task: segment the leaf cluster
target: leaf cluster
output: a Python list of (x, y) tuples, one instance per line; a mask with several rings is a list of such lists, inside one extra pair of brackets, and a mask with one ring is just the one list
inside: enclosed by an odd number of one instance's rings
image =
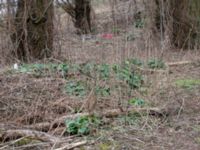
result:
[(85, 96), (87, 93), (87, 87), (84, 82), (80, 81), (70, 81), (66, 84), (65, 89), (66, 93), (72, 96), (76, 96), (81, 97)]
[(70, 120), (66, 120), (65, 123), (67, 130), (66, 128), (67, 133), (74, 135), (74, 134), (83, 135), (88, 135), (92, 130), (92, 128), (97, 127), (99, 126), (101, 122), (100, 119), (94, 116), (87, 116), (83, 117), (79, 117), (75, 119)]
[(154, 69), (164, 69), (166, 66), (164, 62), (162, 61), (164, 60), (158, 59), (150, 59), (147, 64), (149, 68)]

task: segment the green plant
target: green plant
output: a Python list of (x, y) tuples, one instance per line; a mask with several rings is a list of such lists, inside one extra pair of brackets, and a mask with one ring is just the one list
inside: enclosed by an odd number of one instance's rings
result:
[(58, 66), (54, 66), (56, 67), (58, 71), (60, 71), (63, 77), (67, 77), (66, 76), (69, 70), (69, 65), (65, 64), (59, 64)]
[(143, 99), (139, 98), (133, 98), (129, 100), (129, 104), (137, 106), (144, 106), (145, 102)]
[(141, 86), (143, 80), (141, 75), (137, 74), (133, 71), (132, 72), (130, 64), (127, 60), (124, 65), (122, 66), (124, 67), (120, 67), (116, 65), (113, 68), (114, 72), (116, 73), (117, 79), (123, 80), (124, 81), (128, 84), (131, 89), (142, 87)]
[(130, 87), (131, 89), (132, 87), (132, 89), (141, 87), (142, 81), (143, 81), (142, 76), (141, 76), (137, 74), (134, 73), (130, 74), (130, 75), (126, 80)]
[(66, 131), (70, 134), (86, 135), (88, 135), (91, 131), (92, 127), (94, 127), (99, 126), (100, 122), (100, 119), (94, 116), (87, 116), (83, 117), (79, 117), (75, 119), (71, 120), (66, 120), (65, 123), (67, 129)]
[(79, 81), (75, 82), (77, 81), (70, 81), (66, 84), (65, 89), (67, 93), (68, 94), (70, 95), (82, 97), (86, 95), (87, 93), (87, 88), (85, 84), (83, 82)]
[(101, 96), (105, 97), (110, 95), (110, 88), (108, 87), (103, 87), (97, 86), (96, 89), (96, 94)]
[(154, 69), (164, 69), (166, 67), (164, 62), (162, 61), (164, 60), (156, 59), (150, 59), (147, 64), (149, 68)]
[(80, 73), (81, 73), (87, 76), (92, 77), (92, 72), (93, 72), (95, 68), (95, 64), (91, 63), (85, 63), (87, 64), (82, 64), (80, 67), (80, 71), (79, 69)]
[(43, 64), (24, 64), (19, 67), (19, 72), (24, 73), (33, 73), (34, 71), (38, 72), (36, 71), (40, 71), (45, 68), (45, 65)]
[(136, 20), (134, 24), (136, 28), (143, 28), (145, 24), (144, 19), (139, 18), (137, 19)]
[(126, 40), (129, 41), (134, 41), (136, 39), (136, 35), (134, 33), (130, 33), (126, 36)]
[(99, 74), (99, 78), (103, 80), (109, 79), (110, 75), (110, 66), (107, 64), (102, 64), (97, 66), (97, 70)]
[(19, 69), (17, 71), (21, 73), (26, 73), (34, 75), (37, 77), (44, 76), (49, 72), (51, 72), (55, 71), (57, 66), (55, 65), (57, 64), (39, 64), (35, 63), (37, 64), (24, 64), (20, 66), (19, 65)]
[(67, 128), (67, 132), (70, 134), (77, 134), (78, 132), (78, 125), (76, 121), (74, 120), (66, 120), (65, 123)]
[(62, 71), (67, 72), (69, 68), (70, 67), (66, 64), (56, 64), (52, 63), (44, 64), (39, 64), (35, 63), (37, 64), (23, 64), (20, 66), (19, 67), (18, 71), (22, 73), (32, 73), (41, 72), (45, 73), (45, 71), (49, 71), (53, 72), (59, 70), (57, 71)]
[(132, 64), (139, 66), (145, 65), (143, 64), (145, 63), (141, 60), (137, 58), (134, 58), (127, 60)]
[(112, 67), (112, 69), (116, 75), (118, 73), (121, 67), (117, 64), (114, 64)]
[(120, 123), (119, 124), (134, 125), (136, 124), (136, 126), (138, 122), (141, 117), (142, 114), (141, 114), (137, 112), (132, 112), (134, 113), (131, 113), (127, 115), (123, 115), (117, 118), (117, 119)]
[(69, 67), (69, 71), (75, 73), (76, 73), (80, 72), (81, 68), (82, 67), (78, 64), (71, 64)]

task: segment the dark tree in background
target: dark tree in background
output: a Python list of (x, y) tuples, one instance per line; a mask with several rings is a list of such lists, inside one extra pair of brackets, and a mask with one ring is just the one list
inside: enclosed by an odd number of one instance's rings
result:
[(174, 45), (180, 48), (192, 48), (192, 49), (196, 47), (197, 49), (199, 46), (199, 42), (200, 38), (199, 33), (200, 35), (200, 1), (198, 0), (170, 0), (172, 12), (173, 20), (173, 26), (172, 41), (174, 41)]
[(91, 12), (91, 1), (89, 0), (75, 0), (75, 27), (79, 28), (84, 34), (90, 33), (91, 31), (91, 14), (90, 16)]
[(14, 20), (14, 31), (11, 35), (11, 39), (14, 45), (14, 55), (19, 59), (23, 61), (27, 61), (37, 59), (41, 59), (46, 57), (50, 57), (53, 49), (53, 17), (54, 11), (53, 4), (53, 0), (18, 0), (17, 3), (17, 7), (16, 14)]
[(64, 11), (68, 13), (71, 17), (74, 23), (74, 25), (77, 29), (79, 34), (87, 34), (92, 32), (92, 28), (93, 30), (95, 27), (95, 22), (94, 24), (95, 17), (95, 13), (93, 9), (91, 4), (91, 0), (75, 0), (71, 1), (67, 0), (57, 0), (57, 4), (61, 7), (62, 7)]
[(171, 45), (177, 48), (182, 48), (186, 49), (188, 48), (190, 49), (199, 48), (200, 36), (199, 32), (200, 30), (200, 1), (198, 0), (155, 0), (157, 8), (156, 13), (156, 26), (159, 31), (159, 32), (164, 33), (160, 36), (165, 36), (166, 34), (170, 37)]

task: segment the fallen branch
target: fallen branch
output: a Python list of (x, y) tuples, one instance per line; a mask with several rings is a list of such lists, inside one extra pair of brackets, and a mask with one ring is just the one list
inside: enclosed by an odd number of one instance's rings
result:
[(3, 141), (6, 141), (10, 139), (14, 139), (22, 137), (27, 137), (39, 140), (45, 142), (58, 142), (62, 139), (53, 136), (47, 133), (42, 132), (33, 130), (29, 130), (17, 129), (13, 130), (15, 129), (11, 130), (8, 130), (4, 132), (3, 133), (0, 138), (2, 142)]
[(180, 61), (178, 62), (171, 62), (165, 63), (169, 66), (173, 66), (184, 65), (196, 63), (193, 61)]
[(169, 68), (167, 65), (166, 69), (152, 69), (144, 68), (136, 66), (135, 65), (135, 69), (139, 71), (143, 74), (148, 73), (150, 74), (155, 73), (168, 73), (169, 72)]
[[(94, 113), (95, 116), (102, 117), (114, 117), (125, 114), (133, 112), (141, 112), (139, 113), (145, 112), (151, 115), (152, 113), (152, 112), (160, 114), (162, 113), (162, 109), (158, 108), (130, 108), (125, 111), (121, 111), (121, 109), (118, 109), (106, 110), (100, 113)], [(62, 124), (66, 121), (65, 120), (78, 118), (79, 117), (83, 117), (92, 115), (94, 114), (86, 113), (76, 113), (78, 114), (66, 115), (68, 116), (63, 116), (54, 120), (51, 124), (51, 127)]]
[[(132, 112), (147, 113), (148, 115), (161, 116), (165, 115), (169, 112), (164, 111), (166, 110), (162, 108), (139, 108), (131, 107), (124, 111), (123, 111), (120, 109), (118, 109), (106, 110), (100, 113), (94, 113), (95, 116), (102, 117), (115, 117), (121, 115), (125, 115)], [(94, 114), (86, 113), (79, 113), (75, 114), (63, 116), (54, 120), (52, 123), (48, 122), (41, 123), (32, 125), (30, 126), (26, 126), (26, 128), (36, 129), (41, 131), (45, 129), (43, 128), (50, 130), (59, 126), (63, 126), (65, 121), (65, 120), (74, 119), (79, 117), (83, 117), (92, 115)]]
[(31, 129), (45, 132), (49, 131), (49, 127), (51, 123), (49, 122), (41, 122), (43, 123), (31, 124), (33, 125), (24, 126), (24, 128), (29, 129)]
[(196, 61), (181, 61), (177, 62), (167, 62), (166, 65), (167, 66), (166, 69), (151, 69), (139, 67), (135, 65), (135, 69), (141, 71), (143, 73), (168, 73), (169, 71), (169, 67), (177, 66), (181, 65), (185, 65), (192, 64), (196, 63)]
[(60, 148), (54, 149), (57, 150), (67, 150), (75, 148), (83, 145), (87, 144), (87, 141), (82, 141), (80, 142), (74, 143), (66, 145)]

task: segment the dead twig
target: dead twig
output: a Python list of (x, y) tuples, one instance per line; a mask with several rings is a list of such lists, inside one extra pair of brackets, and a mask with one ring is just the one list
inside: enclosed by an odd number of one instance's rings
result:
[(81, 146), (87, 144), (87, 141), (80, 141), (82, 142), (71, 143), (73, 144), (68, 144), (60, 148), (54, 149), (57, 150), (66, 150), (73, 149), (73, 148)]
[(171, 62), (165, 63), (169, 66), (173, 66), (184, 65), (196, 63), (193, 61), (180, 61), (178, 62)]

